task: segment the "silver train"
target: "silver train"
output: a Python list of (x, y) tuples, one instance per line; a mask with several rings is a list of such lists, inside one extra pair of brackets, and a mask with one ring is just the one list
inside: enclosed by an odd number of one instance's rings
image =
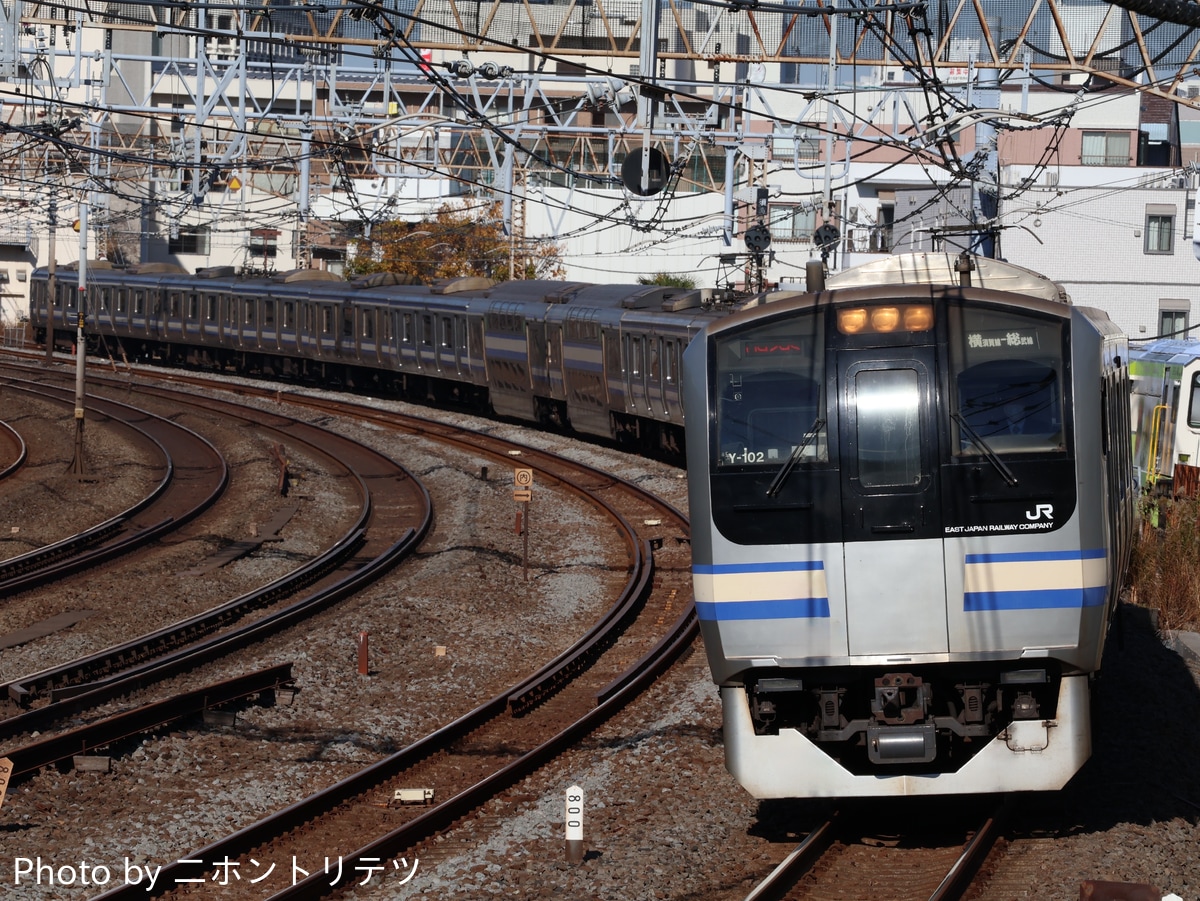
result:
[(1102, 312), (1072, 305), (1053, 283), (1027, 270), (990, 260), (911, 254), (834, 275), (810, 293), (777, 298), (712, 322), (684, 355), (684, 400), (692, 425), (686, 435), (696, 605), (711, 669), (722, 699), (727, 768), (754, 797), (895, 796), (1058, 789), (1090, 756), (1089, 682), (1097, 670), (1131, 550), (1136, 494), (1131, 457), (1127, 340)]
[(1132, 413), (1134, 428), (1134, 461), (1139, 483), (1146, 491), (1157, 494), (1171, 494), (1181, 489), (1194, 492), (1200, 480), (1197, 470), (1200, 465), (1200, 340), (1164, 338), (1131, 349)]
[[(96, 351), (138, 360), (391, 393), (414, 401), (446, 403), (611, 440), (642, 451), (683, 457), (683, 414), (680, 384), (682, 351), (707, 321), (726, 314), (734, 305), (720, 292), (647, 286), (528, 281), (498, 283), (466, 277), (426, 286), (402, 283), (386, 273), (350, 283), (324, 271), (302, 270), (269, 278), (239, 279), (228, 266), (188, 273), (173, 264), (151, 264), (125, 270), (90, 261), (86, 270), (85, 335)], [(74, 339), (80, 304), (77, 269), (60, 266), (51, 302), (47, 269), (34, 271), (31, 286), (30, 318), (39, 342), (53, 329), (60, 344)]]
[[(1096, 671), (1129, 549), (1133, 507), (1125, 340), (1102, 313), (1070, 305), (1045, 278), (991, 260), (913, 254), (841, 273), (815, 292), (773, 291), (736, 301), (718, 292), (629, 285), (460, 279), (422, 287), (375, 276), (352, 283), (310, 271), (246, 280), (223, 268), (190, 273), (159, 264), (124, 270), (89, 264), (84, 315), (88, 343), (114, 356), (398, 394), (411, 400), (448, 403), (602, 438), (650, 453), (683, 454), (685, 405), (694, 425), (686, 431), (697, 609), (713, 676), (722, 695), (728, 768), (756, 797), (909, 794), (1053, 788), (1063, 785), (1089, 755), (1088, 677)], [(33, 273), (30, 316), (38, 340), (73, 341), (80, 305), (77, 274), (62, 267), (52, 296), (45, 268)], [(973, 268), (974, 287), (961, 287), (956, 268)]]

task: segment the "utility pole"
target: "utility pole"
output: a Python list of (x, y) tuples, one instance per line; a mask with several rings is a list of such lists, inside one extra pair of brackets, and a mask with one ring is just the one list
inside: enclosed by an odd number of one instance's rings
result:
[[(45, 360), (48, 365), (53, 361), (54, 345), (54, 338), (55, 308), (57, 297), (56, 244), (57, 216), (57, 199), (51, 194), (48, 203), (49, 229), (49, 250), (46, 310), (47, 333), (46, 337)], [(54, 190), (52, 185), (49, 190)]]
[(86, 350), (85, 343), (86, 289), (88, 214), (89, 205), (87, 201), (82, 201), (79, 208), (80, 240), (78, 278), (76, 352), (75, 413), (76, 426), (74, 455), (71, 470), (73, 474), (82, 477), (85, 473), (83, 440), (84, 420), (84, 377)]
[(836, 89), (838, 74), (838, 51), (837, 40), (839, 15), (829, 14), (829, 53), (827, 67), (826, 100), (826, 115), (824, 149), (823, 215), (826, 222), (830, 222), (834, 214), (832, 183), (832, 159), (834, 136), (833, 103), (831, 98)]
[[(997, 256), (997, 243), (1000, 194), (998, 164), (997, 131), (990, 121), (980, 118), (975, 125), (975, 153), (979, 168), (972, 182), (972, 218), (979, 227), (972, 237), (970, 249), (982, 256), (992, 258)], [(1000, 86), (997, 69), (989, 66), (976, 67), (973, 88), (973, 106), (977, 109), (996, 110), (1000, 105)], [(995, 34), (1001, 33), (999, 19), (989, 19), (988, 24)]]

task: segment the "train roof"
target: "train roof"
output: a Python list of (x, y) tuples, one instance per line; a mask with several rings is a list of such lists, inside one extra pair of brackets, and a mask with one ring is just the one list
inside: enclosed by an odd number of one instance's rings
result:
[(1132, 360), (1159, 363), (1166, 365), (1185, 365), (1200, 357), (1200, 339), (1159, 338), (1142, 344), (1130, 347), (1130, 356)]
[[(892, 255), (828, 276), (826, 280), (827, 290), (888, 285), (957, 285), (961, 282), (958, 270), (959, 255), (947, 253), (910, 253)], [(1057, 283), (1038, 273), (1005, 261), (971, 255), (974, 267), (970, 274), (972, 286), (1026, 295), (1057, 302), (1070, 303), (1069, 297)]]

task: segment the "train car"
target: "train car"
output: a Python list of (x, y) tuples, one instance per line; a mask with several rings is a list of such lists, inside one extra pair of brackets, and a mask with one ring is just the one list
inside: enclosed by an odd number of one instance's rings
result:
[(1132, 348), (1130, 353), (1131, 397), (1131, 416), (1133, 424), (1133, 453), (1137, 478), (1142, 488), (1150, 493), (1170, 494), (1175, 492), (1177, 470), (1192, 473), (1200, 464), (1200, 341), (1164, 338)]
[(727, 768), (757, 798), (901, 796), (1058, 789), (1091, 755), (1089, 695), (1129, 558), (1135, 502), (1130, 445), (1127, 339), (1102, 312), (1074, 305), (1052, 282), (1027, 270), (989, 259), (917, 253), (893, 257), (809, 285), (810, 291), (767, 295), (760, 303), (710, 323), (683, 356), (695, 600), (710, 666), (721, 696)]
[[(172, 264), (149, 264), (123, 270), (92, 261), (86, 274), (86, 334), (94, 349), (132, 359), (393, 393), (410, 400), (454, 403), (473, 410), (604, 438), (646, 452), (682, 457), (684, 423), (680, 383), (682, 350), (709, 320), (727, 314), (735, 305), (723, 292), (640, 285), (599, 285), (531, 280), (499, 283), (469, 276), (421, 286), (388, 274), (371, 275), (350, 283), (323, 271), (301, 270), (265, 278), (239, 278), (230, 267), (214, 267), (191, 274)], [(32, 278), (30, 318), (38, 340), (74, 337), (80, 299), (76, 268), (64, 265), (51, 292), (47, 269), (36, 270)]]

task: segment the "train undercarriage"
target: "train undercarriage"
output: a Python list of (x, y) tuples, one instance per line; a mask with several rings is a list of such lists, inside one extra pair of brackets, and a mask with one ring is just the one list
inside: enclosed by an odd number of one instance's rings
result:
[(781, 729), (794, 729), (852, 773), (864, 775), (902, 769), (908, 773), (955, 771), (1015, 721), (1052, 720), (1056, 717), (1061, 678), (1056, 666), (1034, 668), (981, 670), (977, 667), (863, 673), (855, 669), (806, 670), (801, 674), (760, 677), (749, 683), (747, 694), (749, 711), (756, 735), (777, 735)]

